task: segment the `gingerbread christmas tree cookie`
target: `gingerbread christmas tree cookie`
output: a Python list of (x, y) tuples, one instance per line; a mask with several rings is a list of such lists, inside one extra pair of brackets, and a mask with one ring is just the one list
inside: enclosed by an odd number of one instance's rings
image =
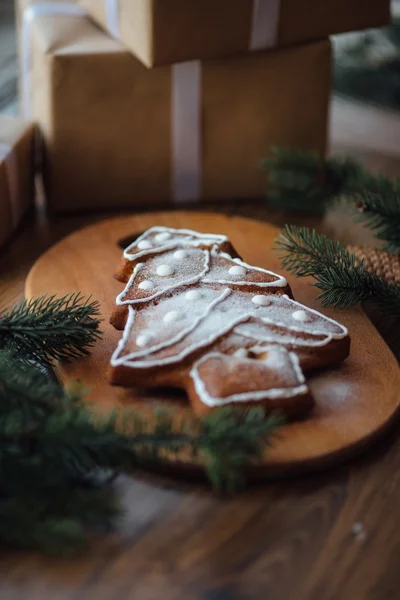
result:
[(268, 412), (277, 410), (289, 415), (302, 415), (315, 405), (303, 374), (315, 368), (327, 367), (343, 360), (348, 356), (350, 343), (347, 330), (336, 322), (296, 302), (285, 278), (269, 271), (249, 265), (240, 259), (226, 237), (158, 227), (153, 227), (126, 249), (116, 277), (127, 285), (117, 298), (117, 307), (111, 318), (113, 325), (124, 332), (112, 357), (109, 375), (110, 383), (123, 386), (173, 386), (186, 390), (195, 413), (202, 415), (215, 408), (228, 405), (243, 406), (262, 404)]

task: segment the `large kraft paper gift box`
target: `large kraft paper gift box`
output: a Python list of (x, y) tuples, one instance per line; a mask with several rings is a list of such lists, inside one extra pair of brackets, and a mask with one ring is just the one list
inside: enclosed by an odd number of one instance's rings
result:
[(32, 124), (14, 118), (0, 117), (0, 247), (6, 242), (16, 229), (27, 210), (33, 204), (34, 196), (34, 128)]
[(387, 25), (390, 20), (390, 0), (91, 0), (80, 0), (81, 4), (102, 27), (122, 42), (148, 67), (163, 65), (196, 59), (217, 58), (325, 38), (332, 34)]
[[(149, 208), (187, 202), (261, 197), (265, 192), (265, 175), (259, 166), (271, 144), (311, 149), (323, 153), (325, 149), (328, 105), (330, 86), (331, 49), (328, 40), (277, 52), (255, 54), (238, 59), (188, 63), (148, 70), (118, 43), (100, 30), (87, 18), (74, 15), (35, 12), (35, 4), (20, 0), (20, 8), (32, 5), (25, 15), (23, 33), (21, 37), (25, 109), (39, 124), (44, 143), (44, 181), (50, 208), (61, 211), (139, 206)], [(62, 12), (78, 10), (77, 4), (61, 3), (51, 5)]]

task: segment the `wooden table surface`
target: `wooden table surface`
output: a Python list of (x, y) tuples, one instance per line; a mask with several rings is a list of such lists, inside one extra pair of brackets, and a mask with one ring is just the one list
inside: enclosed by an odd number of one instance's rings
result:
[[(2, 553), (0, 561), (0, 597), (4, 600), (78, 600), (82, 599), (187, 600), (276, 600), (382, 600), (399, 598), (400, 573), (398, 567), (400, 540), (400, 439), (397, 430), (362, 457), (334, 470), (317, 475), (253, 486), (232, 499), (216, 498), (204, 483), (178, 481), (146, 474), (131, 479), (124, 477), (117, 482), (124, 500), (126, 515), (118, 531), (91, 549), (90, 553), (77, 560), (57, 560), (34, 554)], [(31, 214), (10, 244), (0, 254), (0, 308), (6, 308), (23, 297), (24, 279), (32, 263), (45, 249), (76, 228), (100, 219), (105, 215), (48, 218)], [(314, 223), (322, 230), (347, 242), (371, 242), (370, 234), (351, 224), (343, 210)], [(265, 205), (217, 205), (215, 209), (283, 224), (289, 217), (270, 213)], [(399, 329), (391, 327), (388, 339), (398, 356), (400, 351)], [(380, 328), (385, 328), (385, 322), (375, 315)], [(362, 532), (355, 535), (353, 529), (356, 523)]]

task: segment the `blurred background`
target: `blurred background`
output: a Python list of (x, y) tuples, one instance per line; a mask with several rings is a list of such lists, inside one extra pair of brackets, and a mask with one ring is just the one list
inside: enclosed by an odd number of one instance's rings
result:
[(0, 0), (0, 113), (10, 115), (18, 115), (17, 92), (17, 56), (14, 7), (14, 0)]

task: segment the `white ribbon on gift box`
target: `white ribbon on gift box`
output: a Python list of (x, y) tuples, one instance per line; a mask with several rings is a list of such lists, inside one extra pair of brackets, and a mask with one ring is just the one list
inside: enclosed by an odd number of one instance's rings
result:
[(23, 214), (23, 209), (19, 184), (18, 170), (18, 166), (16, 154), (11, 146), (7, 144), (0, 143), (0, 162), (3, 162), (6, 170), (7, 183), (8, 187), (12, 222), (13, 227), (17, 226)]
[[(201, 195), (201, 61), (190, 61), (173, 65), (171, 69), (172, 143), (171, 156), (172, 160), (171, 165), (172, 174), (171, 189), (172, 196), (175, 203), (195, 202), (199, 200)], [(120, 23), (119, 0), (105, 0), (107, 27), (108, 32), (116, 39), (120, 40)]]
[(278, 41), (280, 10), (280, 0), (253, 0), (253, 8), (249, 50), (254, 51), (263, 50), (275, 47)]
[(172, 149), (172, 190), (173, 198), (176, 203), (195, 202), (199, 200), (201, 196), (202, 151), (201, 102), (201, 61), (191, 61), (177, 64), (172, 66)]
[(119, 0), (105, 0), (106, 19), (107, 29), (110, 34), (115, 38), (119, 40), (120, 38), (120, 21)]
[[(198, 60), (172, 65), (172, 195), (176, 203), (198, 201), (201, 195), (201, 133), (201, 64)], [(280, 10), (280, 0), (253, 0), (253, 6), (249, 48), (252, 52), (273, 47), (277, 44)], [(119, 0), (105, 0), (106, 16), (106, 25), (109, 33), (116, 39), (120, 40), (120, 21)]]

